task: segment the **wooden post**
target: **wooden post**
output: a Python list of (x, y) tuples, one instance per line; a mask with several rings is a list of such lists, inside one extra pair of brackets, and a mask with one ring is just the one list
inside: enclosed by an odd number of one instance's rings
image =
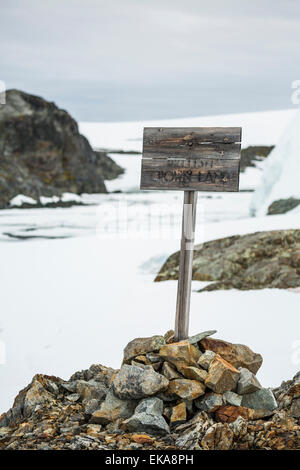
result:
[(175, 324), (175, 333), (174, 340), (179, 341), (188, 338), (191, 285), (192, 275), (192, 268), (194, 245), (194, 238), (196, 215), (197, 195), (197, 191), (184, 191), (183, 215), (182, 220), (182, 231), (181, 246), (179, 266), (179, 273), (177, 293), (176, 315)]
[(239, 179), (242, 129), (238, 127), (205, 127), (179, 128), (145, 127), (144, 131), (140, 189), (145, 190), (184, 190), (184, 198), (181, 249), (180, 255), (175, 328), (175, 342), (188, 338), (190, 301), (196, 212), (197, 191), (239, 191)]

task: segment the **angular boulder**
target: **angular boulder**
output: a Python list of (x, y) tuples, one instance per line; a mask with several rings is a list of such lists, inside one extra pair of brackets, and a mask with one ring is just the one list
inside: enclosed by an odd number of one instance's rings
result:
[(235, 389), (238, 381), (239, 375), (238, 370), (218, 355), (217, 354), (211, 363), (209, 368), (207, 377), (205, 381), (205, 385), (216, 393), (223, 393), (227, 391), (231, 391)]
[(85, 400), (88, 401), (95, 398), (95, 399), (100, 400), (104, 398), (107, 392), (107, 388), (103, 383), (92, 380), (88, 381), (82, 380), (78, 380), (76, 383), (75, 389), (76, 393), (78, 393), (83, 401)]
[(218, 408), (215, 413), (215, 420), (218, 422), (227, 423), (231, 423), (233, 422), (240, 416), (247, 420), (248, 420), (249, 416), (249, 412), (248, 408), (241, 406), (237, 406), (225, 405)]
[(189, 342), (192, 344), (196, 344), (198, 343), (205, 338), (214, 334), (218, 331), (216, 330), (207, 330), (209, 331), (202, 332), (192, 336), (188, 338)]
[(207, 350), (199, 357), (198, 361), (198, 365), (202, 368), (206, 370), (208, 370), (210, 365), (212, 361), (216, 355), (216, 353), (212, 351), (208, 350)]
[(161, 357), (175, 366), (180, 373), (183, 366), (193, 366), (197, 367), (197, 362), (201, 354), (199, 350), (194, 346), (190, 344), (189, 340), (184, 340), (182, 341), (165, 345), (160, 349), (159, 353)]
[(277, 408), (277, 403), (272, 391), (267, 388), (263, 388), (253, 393), (243, 395), (242, 402), (242, 406), (256, 410), (273, 410)]
[(238, 382), (237, 389), (238, 394), (242, 395), (255, 392), (256, 391), (262, 388), (262, 387), (254, 374), (247, 369), (245, 368), (240, 368), (238, 369), (240, 373), (240, 374)]
[(151, 398), (147, 398), (142, 400), (136, 408), (134, 414), (130, 418), (123, 422), (125, 429), (131, 432), (142, 432), (157, 435), (164, 435), (169, 433), (170, 431), (169, 427), (162, 415), (163, 411), (163, 401), (155, 396)]
[(167, 392), (170, 396), (174, 396), (186, 400), (193, 400), (204, 394), (205, 388), (204, 384), (200, 382), (195, 380), (183, 379), (174, 379), (169, 382), (169, 386)]
[(165, 343), (165, 340), (163, 336), (156, 335), (151, 337), (143, 338), (137, 338), (129, 342), (124, 349), (123, 362), (124, 364), (128, 364), (131, 360), (137, 356), (143, 355), (154, 352), (158, 352)]
[(165, 333), (164, 337), (166, 345), (167, 344), (174, 342), (174, 334), (175, 334), (174, 330), (169, 330)]
[(204, 396), (197, 399), (196, 399), (194, 403), (195, 403), (196, 407), (202, 411), (210, 412), (210, 413), (215, 411), (221, 406), (224, 404), (223, 399), (223, 395), (212, 392), (208, 392)]
[(201, 382), (205, 382), (205, 378), (206, 379), (208, 374), (207, 371), (204, 370), (199, 368), (200, 367), (188, 366), (182, 366), (181, 369), (182, 374), (187, 378), (193, 380), (197, 380)]
[(228, 423), (233, 423), (241, 417), (245, 420), (257, 420), (269, 417), (274, 414), (274, 410), (258, 409), (259, 410), (252, 409), (242, 406), (225, 405), (218, 408), (215, 413), (215, 419), (217, 422)]
[(137, 404), (136, 400), (122, 400), (115, 396), (112, 391), (108, 391), (104, 401), (101, 405), (100, 409), (93, 411), (90, 422), (97, 424), (106, 424), (121, 418), (122, 419), (128, 418), (132, 415)]
[(125, 399), (138, 399), (154, 395), (167, 389), (169, 384), (168, 379), (162, 375), (154, 371), (152, 367), (150, 366), (141, 367), (129, 365), (123, 365), (120, 370), (115, 376), (112, 382), (112, 388), (114, 393), (118, 398)]
[(185, 422), (187, 418), (187, 412), (186, 405), (183, 401), (172, 408), (172, 410), (170, 420), (170, 424), (174, 426)]
[(177, 372), (175, 368), (171, 366), (168, 362), (165, 361), (163, 364), (161, 373), (169, 380), (172, 380), (178, 378), (182, 378), (182, 375)]
[(214, 352), (219, 355), (228, 362), (236, 368), (242, 367), (246, 368), (255, 374), (256, 374), (261, 365), (263, 360), (261, 355), (252, 351), (249, 347), (241, 344), (235, 344), (227, 342), (222, 340), (211, 338), (206, 338), (201, 341), (201, 346), (204, 351), (209, 350)]
[(242, 396), (237, 394), (237, 393), (230, 391), (228, 391), (223, 394), (223, 398), (226, 405), (239, 406), (241, 406), (242, 400)]

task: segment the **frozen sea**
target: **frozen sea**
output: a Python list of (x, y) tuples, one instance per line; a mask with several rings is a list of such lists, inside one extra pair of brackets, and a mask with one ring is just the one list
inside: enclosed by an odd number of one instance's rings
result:
[[(35, 373), (53, 374), (66, 379), (75, 371), (87, 368), (95, 362), (119, 368), (123, 348), (133, 337), (164, 333), (174, 325), (177, 282), (173, 281), (154, 283), (153, 278), (167, 256), (179, 248), (183, 196), (181, 192), (139, 192), (140, 155), (118, 153), (111, 156), (127, 170), (124, 176), (106, 183), (110, 194), (94, 195), (82, 195), (82, 200), (89, 205), (68, 208), (14, 209), (0, 211), (1, 289), (2, 299), (0, 325), (0, 414), (11, 406), (18, 391), (28, 384)], [(265, 386), (276, 386), (300, 370), (300, 333), (299, 306), (300, 296), (298, 290), (223, 291), (196, 293), (202, 283), (194, 281), (192, 285), (190, 335), (210, 328), (218, 331), (215, 336), (233, 342), (244, 343), (263, 355), (264, 362), (257, 376)], [(295, 210), (286, 215), (249, 217), (250, 191), (257, 185), (262, 173), (263, 165), (259, 164), (257, 168), (249, 168), (241, 177), (241, 193), (198, 193), (196, 243), (238, 233), (243, 234), (263, 230), (300, 227), (300, 212)], [(176, 125), (235, 125), (242, 125), (247, 145), (264, 144), (275, 144), (280, 134), (293, 116), (294, 110), (243, 115), (202, 118), (190, 120), (176, 120)], [(141, 145), (141, 130), (145, 123), (82, 123), (81, 130), (95, 147), (131, 150), (139, 150)], [(175, 125), (173, 120), (158, 125)], [(265, 133), (260, 129), (265, 121)]]

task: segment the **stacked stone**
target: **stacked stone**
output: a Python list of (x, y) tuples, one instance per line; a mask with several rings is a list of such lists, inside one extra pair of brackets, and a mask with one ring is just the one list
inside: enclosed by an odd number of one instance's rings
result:
[(210, 338), (210, 331), (177, 343), (173, 342), (173, 335), (170, 331), (167, 335), (134, 340), (127, 345), (124, 352), (124, 361), (119, 371), (100, 365), (92, 365), (89, 369), (74, 373), (68, 381), (56, 377), (39, 374), (35, 375), (30, 384), (17, 395), (12, 408), (0, 416), (0, 449), (78, 450), (139, 449), (184, 449), (217, 450), (240, 449), (300, 449), (300, 372), (272, 392), (262, 388), (255, 375), (263, 359), (245, 346), (230, 343)]
[(173, 332), (169, 332), (164, 336), (155, 336), (148, 338), (137, 338), (130, 342), (124, 350), (124, 356), (121, 369), (112, 376), (110, 388), (100, 408), (92, 412), (91, 423), (106, 425), (113, 421), (118, 421), (122, 429), (131, 432), (143, 432), (151, 434), (166, 435), (195, 416), (198, 412), (205, 412), (217, 422), (232, 423), (240, 416), (247, 420), (261, 419), (272, 415), (278, 406), (271, 390), (261, 386), (255, 375), (262, 364), (262, 357), (246, 346), (233, 344), (209, 337), (216, 331), (208, 331), (179, 342), (173, 342)]

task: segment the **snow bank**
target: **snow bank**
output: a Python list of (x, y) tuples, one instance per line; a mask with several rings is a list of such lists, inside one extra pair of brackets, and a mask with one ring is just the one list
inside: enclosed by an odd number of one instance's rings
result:
[(10, 206), (17, 207), (19, 207), (23, 205), (24, 204), (30, 204), (34, 205), (37, 204), (37, 201), (30, 197), (26, 196), (22, 194), (19, 194), (10, 200)]
[(296, 113), (274, 149), (270, 154), (265, 162), (264, 169), (261, 179), (253, 195), (250, 205), (250, 213), (253, 215), (266, 214), (268, 208), (271, 203), (276, 200), (292, 197), (300, 198), (300, 186), (299, 182), (300, 170), (300, 108)]
[(209, 116), (204, 116), (189, 118), (128, 122), (83, 122), (79, 123), (79, 131), (88, 138), (92, 146), (96, 148), (115, 149), (142, 151), (142, 142), (143, 128), (155, 126), (169, 127), (226, 126), (240, 126), (243, 128), (242, 141), (242, 146), (246, 147), (250, 145), (273, 145), (278, 142), (278, 137), (295, 113), (296, 109), (286, 109), (288, 110), (257, 112), (236, 114)]

